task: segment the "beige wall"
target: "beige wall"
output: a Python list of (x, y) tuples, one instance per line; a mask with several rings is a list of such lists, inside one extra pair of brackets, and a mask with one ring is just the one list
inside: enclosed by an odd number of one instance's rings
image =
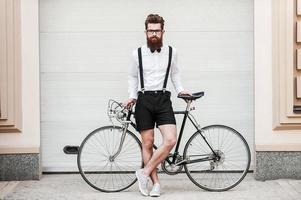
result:
[(22, 113), (22, 133), (0, 133), (0, 153), (34, 153), (39, 152), (40, 142), (40, 109), (39, 74), (39, 37), (38, 14), (38, 0), (23, 0), (21, 1), (22, 45)]
[(301, 151), (301, 130), (281, 130), (273, 131), (272, 126), (272, 60), (272, 12), (271, 8), (272, 4), (272, 0), (254, 0), (254, 33), (255, 77), (255, 149), (261, 151), (269, 150), (274, 151), (278, 151), (292, 150)]

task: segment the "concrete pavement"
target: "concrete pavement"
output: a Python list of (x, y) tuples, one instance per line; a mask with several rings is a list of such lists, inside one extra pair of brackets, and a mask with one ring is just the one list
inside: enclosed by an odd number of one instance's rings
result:
[[(251, 172), (237, 187), (225, 192), (210, 192), (200, 189), (191, 182), (185, 174), (179, 174), (174, 176), (170, 176), (165, 174), (159, 174), (161, 182), (162, 195), (158, 199), (187, 200), (250, 200), (301, 200), (301, 180), (284, 179), (268, 181), (259, 181), (255, 180)], [(64, 200), (70, 199), (91, 200), (95, 199), (99, 200), (104, 199), (108, 200), (123, 199), (127, 200), (144, 199), (150, 199), (153, 197), (144, 197), (139, 194), (137, 183), (128, 189), (124, 191), (116, 193), (105, 193), (97, 191), (86, 184), (79, 174), (67, 174), (59, 175), (43, 175), (40, 181), (3, 182), (0, 182), (0, 199), (13, 200), (18, 199), (41, 199)]]

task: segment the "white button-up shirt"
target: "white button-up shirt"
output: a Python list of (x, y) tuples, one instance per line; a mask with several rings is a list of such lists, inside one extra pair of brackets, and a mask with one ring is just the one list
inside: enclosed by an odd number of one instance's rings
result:
[[(144, 85), (145, 91), (162, 90), (167, 69), (168, 65), (169, 54), (169, 50), (168, 46), (164, 45), (162, 47), (160, 53), (156, 51), (153, 54), (150, 49), (145, 45), (141, 47), (142, 61), (143, 71)], [(129, 98), (137, 99), (137, 95), (138, 91), (141, 91), (140, 74), (139, 69), (138, 52), (137, 48), (133, 53), (132, 65), (128, 75), (128, 86)], [(166, 90), (170, 91), (170, 80), (171, 80), (175, 89), (177, 94), (184, 90), (181, 83), (180, 77), (180, 73), (179, 69), (177, 65), (177, 52), (175, 48), (172, 48), (172, 58), (169, 75), (167, 83), (167, 87)]]

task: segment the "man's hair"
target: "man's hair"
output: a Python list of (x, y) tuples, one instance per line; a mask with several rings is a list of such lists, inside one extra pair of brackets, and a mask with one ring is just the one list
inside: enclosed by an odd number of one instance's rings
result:
[(149, 14), (146, 19), (145, 22), (145, 29), (147, 29), (149, 23), (159, 23), (161, 24), (161, 28), (163, 31), (164, 27), (164, 21), (163, 17), (162, 17), (157, 14)]

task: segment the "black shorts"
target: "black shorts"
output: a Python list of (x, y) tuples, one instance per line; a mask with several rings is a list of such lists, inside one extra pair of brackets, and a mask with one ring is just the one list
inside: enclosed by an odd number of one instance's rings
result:
[(157, 127), (164, 124), (176, 124), (176, 122), (172, 106), (172, 103), (170, 99), (171, 93), (167, 91), (166, 90), (164, 94), (163, 91), (145, 91), (144, 95), (141, 91), (139, 92), (138, 93), (138, 98), (136, 103), (135, 112), (135, 117), (137, 128), (136, 126), (137, 131), (140, 131), (149, 129), (153, 129), (156, 124), (156, 128)]

